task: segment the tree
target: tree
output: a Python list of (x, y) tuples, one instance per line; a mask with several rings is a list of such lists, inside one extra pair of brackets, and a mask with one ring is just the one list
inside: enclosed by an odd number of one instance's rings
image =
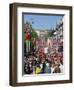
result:
[(35, 30), (33, 29), (32, 28), (31, 37), (33, 39), (38, 37), (38, 36)]
[(49, 33), (49, 34), (51, 38), (54, 34), (55, 30), (50, 30)]

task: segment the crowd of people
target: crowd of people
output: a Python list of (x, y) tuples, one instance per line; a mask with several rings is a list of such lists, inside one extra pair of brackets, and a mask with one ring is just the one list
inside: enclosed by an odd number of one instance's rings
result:
[(44, 56), (46, 57), (41, 58), (40, 59), (38, 54), (32, 55), (34, 54), (31, 54), (29, 55), (24, 57), (24, 74), (43, 74), (50, 73), (48, 74), (57, 73), (63, 73), (63, 53), (59, 53), (55, 52), (51, 54), (48, 53)]

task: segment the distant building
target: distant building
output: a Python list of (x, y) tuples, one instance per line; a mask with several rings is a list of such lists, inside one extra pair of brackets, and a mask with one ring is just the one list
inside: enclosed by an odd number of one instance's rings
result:
[(43, 37), (44, 37), (45, 34), (47, 34), (48, 30), (46, 30), (36, 29), (35, 31), (37, 32), (38, 36)]
[(55, 28), (55, 33), (54, 31), (52, 38), (51, 36), (52, 46), (51, 48), (53, 48), (60, 52), (64, 51), (63, 50), (63, 19), (59, 20), (59, 21)]
[(57, 34), (58, 44), (58, 51), (61, 52), (63, 51), (63, 20), (64, 19), (60, 20), (58, 25), (56, 29), (57, 30)]
[(37, 32), (39, 40), (39, 44), (38, 42), (39, 46), (41, 46), (45, 47), (46, 45), (45, 35), (47, 35), (48, 30), (41, 30), (37, 29), (39, 30), (34, 30)]
[(47, 45), (47, 41), (45, 39), (45, 35), (47, 35), (48, 30), (42, 30), (36, 29), (38, 30), (34, 30), (36, 31), (38, 35), (38, 39), (36, 41), (36, 50), (38, 50), (38, 48), (43, 48), (45, 50), (43, 50), (46, 54), (47, 50), (46, 49)]

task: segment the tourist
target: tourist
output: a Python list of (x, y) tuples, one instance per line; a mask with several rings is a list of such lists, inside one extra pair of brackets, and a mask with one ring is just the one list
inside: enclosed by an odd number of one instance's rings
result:
[(46, 66), (44, 72), (47, 73), (51, 73), (51, 68), (49, 63), (47, 62), (46, 61)]
[(61, 71), (59, 65), (60, 64), (55, 64), (55, 67), (53, 73), (61, 73)]
[(41, 68), (38, 64), (36, 67), (35, 74), (40, 74), (41, 72)]

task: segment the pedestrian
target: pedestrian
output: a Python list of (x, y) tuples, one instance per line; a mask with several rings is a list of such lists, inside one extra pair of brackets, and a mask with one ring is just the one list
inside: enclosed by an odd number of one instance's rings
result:
[(45, 73), (51, 73), (51, 68), (49, 63), (47, 62), (46, 61), (46, 66), (44, 70)]
[(51, 73), (53, 73), (55, 69), (55, 64), (53, 62), (51, 65)]
[(63, 72), (64, 67), (60, 62), (60, 66), (59, 67), (61, 71), (62, 74)]
[(46, 65), (44, 60), (42, 63), (43, 67), (42, 65), (43, 69), (42, 67), (42, 73), (45, 73), (45, 69)]
[(35, 74), (40, 74), (41, 72), (41, 68), (38, 64), (36, 67)]
[(54, 73), (61, 73), (61, 71), (59, 65), (60, 64), (55, 64), (55, 68), (53, 72)]

